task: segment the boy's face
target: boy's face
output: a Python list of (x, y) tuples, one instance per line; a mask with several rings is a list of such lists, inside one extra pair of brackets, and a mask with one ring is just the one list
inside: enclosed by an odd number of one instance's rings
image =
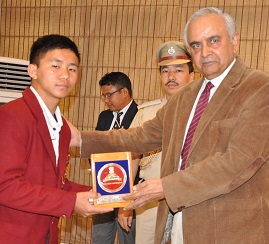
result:
[(78, 72), (79, 62), (77, 56), (71, 50), (67, 49), (56, 49), (49, 51), (41, 58), (38, 66), (34, 64), (30, 64), (28, 68), (28, 72), (32, 79), (32, 85), (41, 97), (47, 106), (52, 103), (59, 104), (60, 99), (65, 97), (69, 94), (76, 83), (78, 78)]

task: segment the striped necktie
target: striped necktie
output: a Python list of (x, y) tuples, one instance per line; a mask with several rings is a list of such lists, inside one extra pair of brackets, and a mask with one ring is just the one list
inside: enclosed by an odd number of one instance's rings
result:
[(120, 129), (121, 126), (119, 125), (121, 124), (120, 121), (120, 116), (124, 113), (122, 112), (117, 112), (117, 117), (114, 124), (112, 129), (115, 130)]
[(185, 165), (188, 154), (189, 149), (191, 144), (194, 133), (201, 117), (208, 103), (210, 94), (210, 90), (215, 86), (210, 82), (208, 82), (198, 101), (195, 111), (194, 115), (189, 128), (187, 134), (183, 148), (181, 154), (182, 160), (180, 170), (184, 170), (185, 169)]

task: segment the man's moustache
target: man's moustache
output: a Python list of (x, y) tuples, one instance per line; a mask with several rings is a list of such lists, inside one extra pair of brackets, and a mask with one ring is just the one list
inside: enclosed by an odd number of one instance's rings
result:
[(178, 85), (179, 84), (173, 81), (169, 81), (165, 84), (167, 85), (172, 84)]

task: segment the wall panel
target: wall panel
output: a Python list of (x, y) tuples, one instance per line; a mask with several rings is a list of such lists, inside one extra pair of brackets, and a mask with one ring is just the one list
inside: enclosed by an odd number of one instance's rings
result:
[[(81, 130), (94, 130), (99, 114), (105, 107), (100, 98), (99, 80), (105, 73), (113, 71), (123, 71), (132, 79), (134, 99), (140, 104), (145, 101), (159, 98), (162, 94), (159, 77), (159, 72), (155, 58), (155, 51), (162, 42), (170, 40), (183, 40), (183, 32), (186, 21), (195, 10), (207, 6), (215, 6), (223, 9), (234, 17), (236, 21), (241, 40), (239, 53), (243, 60), (252, 67), (267, 71), (269, 70), (269, 38), (267, 32), (268, 28), (269, 0), (133, 0), (61, 0), (57, 1), (47, 0), (0, 0), (0, 56), (28, 59), (30, 46), (38, 36), (55, 33), (66, 35), (73, 39), (77, 44), (82, 55), (81, 72), (81, 79), (69, 96), (60, 103), (63, 115)], [(66, 243), (91, 243), (91, 218), (85, 219), (75, 215), (71, 220), (62, 219), (60, 224), (61, 234), (61, 242)], [(69, 178), (78, 182), (86, 184), (90, 182), (88, 161), (79, 157), (79, 149), (71, 148), (71, 166), (69, 170)], [(198, 72), (195, 77), (199, 77)]]

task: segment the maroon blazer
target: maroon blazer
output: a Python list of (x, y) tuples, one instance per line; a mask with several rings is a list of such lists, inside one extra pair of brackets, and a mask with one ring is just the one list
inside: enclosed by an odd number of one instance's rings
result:
[(35, 96), (28, 87), (23, 93), (23, 97), (6, 104), (0, 108), (0, 207), (0, 243), (17, 244), (46, 243), (46, 237), (50, 234), (50, 244), (57, 244), (57, 231), (58, 217), (64, 216), (69, 217), (73, 214), (76, 198), (76, 192), (81, 191), (87, 191), (91, 188), (71, 182), (65, 178), (65, 171), (69, 162), (68, 157), (68, 153), (70, 138), (70, 130), (65, 120), (63, 118), (63, 124), (60, 134), (58, 167), (56, 167), (56, 158), (47, 125), (41, 108)]

